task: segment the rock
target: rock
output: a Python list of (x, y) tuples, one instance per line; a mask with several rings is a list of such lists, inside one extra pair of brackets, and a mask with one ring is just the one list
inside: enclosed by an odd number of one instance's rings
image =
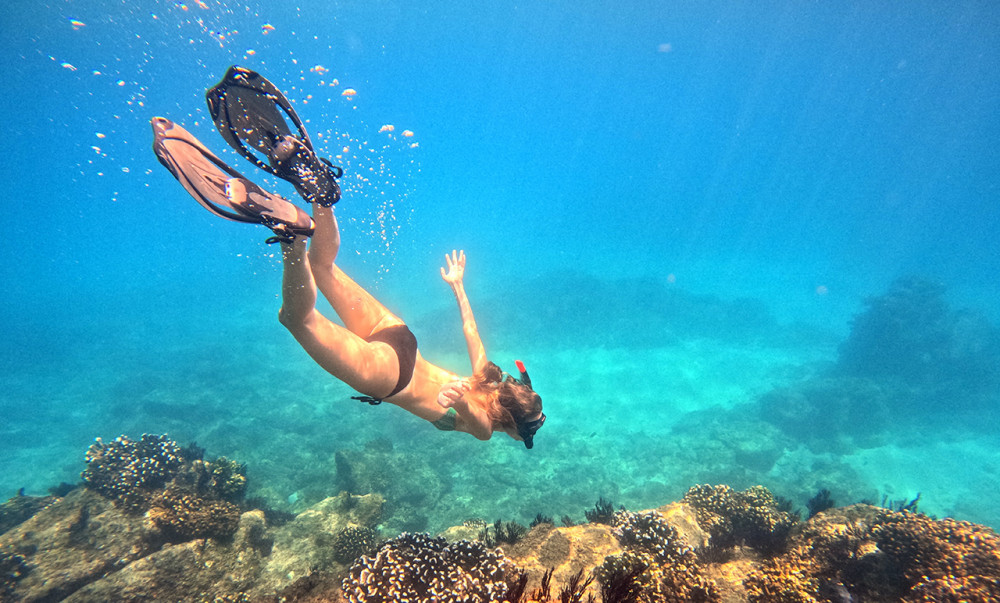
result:
[(55, 496), (43, 496), (37, 497), (24, 495), (20, 493), (0, 505), (0, 536), (17, 525), (24, 522), (39, 511), (58, 500)]
[(14, 597), (24, 601), (61, 600), (80, 588), (141, 558), (158, 549), (162, 541), (159, 531), (142, 516), (129, 515), (116, 508), (109, 500), (90, 490), (78, 488), (0, 537), (0, 550), (23, 555), (30, 570), (15, 583), (13, 590)]
[(624, 550), (612, 533), (611, 526), (604, 524), (586, 524), (569, 527), (554, 527), (549, 524), (540, 524), (534, 528), (521, 540), (515, 544), (502, 546), (506, 555), (529, 575), (528, 591), (538, 587), (542, 574), (554, 567), (552, 582), (555, 592), (573, 575), (583, 568), (585, 577), (596, 567), (602, 564), (606, 556), (620, 553)]
[(260, 595), (278, 591), (315, 570), (337, 575), (345, 573), (349, 566), (338, 562), (332, 558), (328, 545), (339, 532), (349, 527), (375, 527), (382, 515), (384, 500), (378, 493), (358, 496), (343, 492), (337, 496), (325, 499), (302, 512), (292, 521), (273, 531), (274, 545), (253, 592)]
[(162, 549), (132, 563), (118, 571), (85, 586), (66, 598), (66, 602), (151, 600), (174, 601), (209, 599), (247, 590), (255, 583), (272, 545), (265, 535), (265, 519), (262, 511), (256, 510), (242, 514), (235, 536), (228, 543), (210, 539), (198, 539), (176, 545), (166, 545)]
[(700, 527), (697, 521), (695, 510), (688, 504), (681, 502), (675, 502), (656, 509), (678, 532), (690, 546), (698, 550), (702, 549), (708, 545), (710, 535)]

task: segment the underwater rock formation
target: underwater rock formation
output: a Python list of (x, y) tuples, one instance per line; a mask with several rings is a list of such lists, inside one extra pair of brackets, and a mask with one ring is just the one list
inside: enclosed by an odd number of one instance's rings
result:
[(17, 525), (24, 522), (39, 511), (58, 499), (54, 496), (25, 496), (22, 489), (18, 494), (0, 505), (0, 535)]
[(211, 600), (215, 597), (238, 597), (231, 600), (255, 600), (273, 595), (315, 570), (336, 574), (345, 574), (349, 566), (334, 559), (328, 543), (350, 527), (373, 527), (381, 513), (382, 499), (376, 495), (353, 496), (346, 493), (320, 502), (280, 527), (268, 525), (263, 512), (255, 509), (239, 515), (235, 531), (229, 538), (197, 538), (171, 543), (149, 514), (140, 515), (118, 508), (112, 501), (87, 488), (77, 488), (0, 537), (0, 569), (4, 570), (0, 591), (0, 601), (30, 601)]
[(841, 345), (836, 369), (839, 374), (877, 379), (892, 378), (911, 383), (939, 386), (947, 384), (973, 390), (980, 390), (1000, 384), (1000, 331), (979, 314), (966, 310), (953, 312), (944, 299), (945, 287), (925, 279), (912, 276), (896, 279), (885, 294), (867, 300), (867, 309), (853, 318), (850, 336)]
[(157, 550), (163, 542), (158, 535), (159, 531), (140, 515), (128, 514), (114, 506), (110, 500), (92, 490), (79, 488), (36, 514), (0, 537), (0, 550), (8, 555), (19, 555), (28, 569), (11, 587), (14, 601), (63, 600), (82, 587)]
[[(343, 575), (354, 558), (346, 563), (340, 559), (340, 552), (332, 546), (345, 531), (363, 528), (374, 532), (384, 514), (384, 500), (380, 495), (372, 494), (360, 496), (343, 492), (336, 496), (325, 499), (303, 511), (288, 523), (270, 532), (274, 544), (254, 590), (258, 594), (277, 591), (287, 586), (290, 582), (308, 577), (314, 570), (328, 574)], [(339, 589), (339, 578), (335, 582)]]

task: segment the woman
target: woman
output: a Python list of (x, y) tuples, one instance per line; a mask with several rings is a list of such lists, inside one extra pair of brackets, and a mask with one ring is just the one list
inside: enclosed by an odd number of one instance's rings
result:
[[(250, 70), (233, 65), (220, 83), (206, 93), (210, 111), (220, 133), (235, 150), (259, 167), (292, 183), (301, 196), (313, 206), (313, 218), (280, 196), (264, 190), (219, 159), (184, 128), (161, 116), (151, 119), (156, 157), (200, 204), (217, 215), (232, 220), (266, 225), (276, 234), (267, 241), (281, 244), (284, 266), (280, 320), (313, 359), (328, 372), (365, 395), (359, 398), (374, 404), (384, 401), (397, 405), (442, 429), (466, 432), (484, 441), (500, 430), (532, 448), (534, 434), (545, 421), (540, 397), (534, 392), (524, 366), (518, 361), (520, 380), (505, 374), (488, 360), (462, 283), (466, 261), (464, 252), (451, 252), (441, 273), (456, 295), (474, 375), (464, 378), (424, 360), (417, 349), (416, 339), (404, 323), (335, 265), (341, 238), (332, 206), (340, 199), (340, 168), (316, 156), (308, 136), (290, 103), (272, 83)], [(328, 300), (345, 325), (335, 324), (316, 310), (317, 289)], [(285, 122), (290, 118), (297, 133)]]
[[(297, 236), (290, 242), (281, 242), (284, 267), (280, 321), (319, 365), (352, 388), (367, 395), (366, 400), (390, 402), (430, 422), (439, 429), (465, 432), (485, 441), (499, 430), (532, 447), (534, 433), (544, 422), (541, 399), (527, 384), (503, 375), (498, 366), (488, 361), (463, 284), (466, 261), (463, 251), (446, 255), (447, 269), (441, 268), (442, 278), (452, 286), (462, 317), (463, 329), (474, 375), (464, 378), (426, 361), (418, 351), (416, 340), (403, 321), (345, 274), (335, 263), (341, 242), (333, 208), (314, 204), (315, 231), (307, 252), (306, 237)], [(317, 289), (324, 295), (345, 325), (334, 324), (316, 309)]]

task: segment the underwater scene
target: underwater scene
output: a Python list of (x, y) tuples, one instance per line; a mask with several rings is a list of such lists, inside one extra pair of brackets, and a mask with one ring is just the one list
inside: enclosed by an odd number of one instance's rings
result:
[[(56, 0), (6, 3), (0, 10), (6, 141), (0, 367), (0, 601), (896, 601), (990, 601), (1000, 594), (1000, 228), (1000, 5), (990, 2), (631, 1), (469, 2), (321, 1), (285, 2)], [(488, 439), (442, 428), (424, 407), (352, 399), (364, 395), (325, 370), (279, 320), (288, 253), (291, 227), (258, 207), (275, 202), (296, 217), (299, 245), (310, 234), (314, 179), (268, 156), (256, 167), (246, 159), (270, 144), (225, 128), (207, 95), (235, 64), (266, 79), (296, 115), (294, 159), (335, 177), (340, 246), (335, 265), (410, 327), (425, 361), (464, 378), (474, 374), (461, 306), (447, 278), (455, 249), (465, 251), (464, 288), (488, 359), (540, 396), (545, 414), (521, 417)], [(233, 179), (213, 188), (153, 150), (157, 124), (174, 123), (200, 141), (202, 169)], [(289, 116), (269, 105), (254, 129)], [(339, 326), (337, 311), (321, 294), (316, 309)]]

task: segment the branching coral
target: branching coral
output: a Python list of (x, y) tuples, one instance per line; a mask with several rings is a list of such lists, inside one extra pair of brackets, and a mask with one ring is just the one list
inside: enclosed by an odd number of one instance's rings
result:
[(87, 468), (81, 475), (87, 486), (114, 500), (126, 508), (144, 507), (148, 500), (150, 490), (161, 487), (169, 480), (183, 462), (180, 447), (164, 435), (143, 434), (138, 442), (123, 435), (106, 445), (99, 437), (86, 453)]
[(224, 537), (234, 533), (239, 523), (240, 509), (235, 505), (225, 501), (207, 499), (199, 496), (187, 494), (177, 491), (166, 490), (152, 500), (152, 505), (148, 513), (150, 518), (164, 533), (171, 540), (180, 542), (196, 538), (217, 537)]
[(612, 521), (613, 533), (622, 545), (629, 549), (645, 552), (650, 554), (655, 562), (660, 564), (676, 562), (685, 558), (692, 550), (679, 535), (676, 529), (667, 522), (660, 513), (653, 511), (641, 513), (628, 512), (623, 510), (615, 513)]
[(602, 588), (606, 602), (609, 594), (615, 598), (609, 600), (638, 601), (645, 603), (710, 603), (720, 600), (715, 584), (700, 574), (695, 554), (689, 553), (672, 562), (659, 564), (649, 552), (637, 550), (627, 550), (623, 553), (607, 557), (602, 565), (595, 570), (595, 575)]
[(200, 460), (203, 450), (193, 445), (183, 449), (164, 435), (143, 434), (138, 442), (122, 435), (107, 445), (98, 438), (88, 451), (86, 458), (88, 465), (82, 476), (88, 487), (114, 500), (117, 505), (131, 512), (148, 511), (150, 518), (169, 540), (180, 541), (196, 538), (227, 536), (235, 531), (240, 514), (240, 508), (234, 503), (242, 498), (246, 485), (243, 465), (222, 457), (210, 462)]
[(199, 476), (198, 491), (209, 493), (214, 497), (224, 500), (235, 501), (242, 499), (248, 481), (245, 475), (246, 466), (223, 456), (213, 461), (208, 462), (199, 460), (192, 463)]
[(352, 526), (339, 531), (331, 539), (329, 546), (333, 560), (343, 564), (350, 564), (363, 555), (373, 554), (378, 549), (378, 533), (370, 527), (360, 527)]
[(610, 524), (614, 514), (614, 504), (610, 501), (600, 497), (596, 503), (594, 509), (585, 511), (585, 516), (588, 522), (597, 523)]
[(1000, 601), (1000, 537), (987, 527), (950, 519), (934, 520), (924, 515), (906, 512), (888, 512), (872, 532), (874, 539), (878, 546), (900, 569), (911, 590), (904, 600), (913, 601)]
[(700, 575), (696, 554), (684, 541), (673, 527), (657, 512), (633, 513), (619, 510), (613, 517), (613, 532), (626, 549), (624, 553), (607, 557), (603, 565), (595, 571), (606, 597), (620, 597), (624, 601), (643, 601), (651, 603), (669, 603), (686, 601), (703, 602), (717, 601), (718, 593), (714, 583)]
[(768, 561), (744, 582), (751, 603), (809, 603), (826, 600), (983, 602), (1000, 600), (1000, 539), (991, 529), (949, 519), (937, 520), (915, 513), (888, 511), (865, 505), (857, 505), (828, 514), (821, 514), (807, 524), (786, 554)]
[(458, 541), (450, 544), (442, 538), (434, 538), (424, 534), (405, 533), (384, 543), (374, 556), (363, 556), (355, 562), (343, 584), (344, 595), (353, 603), (387, 603), (407, 600), (418, 601), (432, 601), (444, 603), (502, 601), (512, 586), (518, 583), (520, 575), (515, 565), (500, 552), (489, 551), (482, 543), (471, 541)]
[(739, 545), (749, 546), (762, 552), (770, 554), (781, 550), (797, 520), (795, 516), (779, 509), (778, 502), (766, 487), (755, 486), (743, 491), (737, 491), (726, 485), (700, 485), (690, 488), (682, 501), (696, 509), (698, 522), (711, 536), (711, 545), (718, 547), (729, 547)]

